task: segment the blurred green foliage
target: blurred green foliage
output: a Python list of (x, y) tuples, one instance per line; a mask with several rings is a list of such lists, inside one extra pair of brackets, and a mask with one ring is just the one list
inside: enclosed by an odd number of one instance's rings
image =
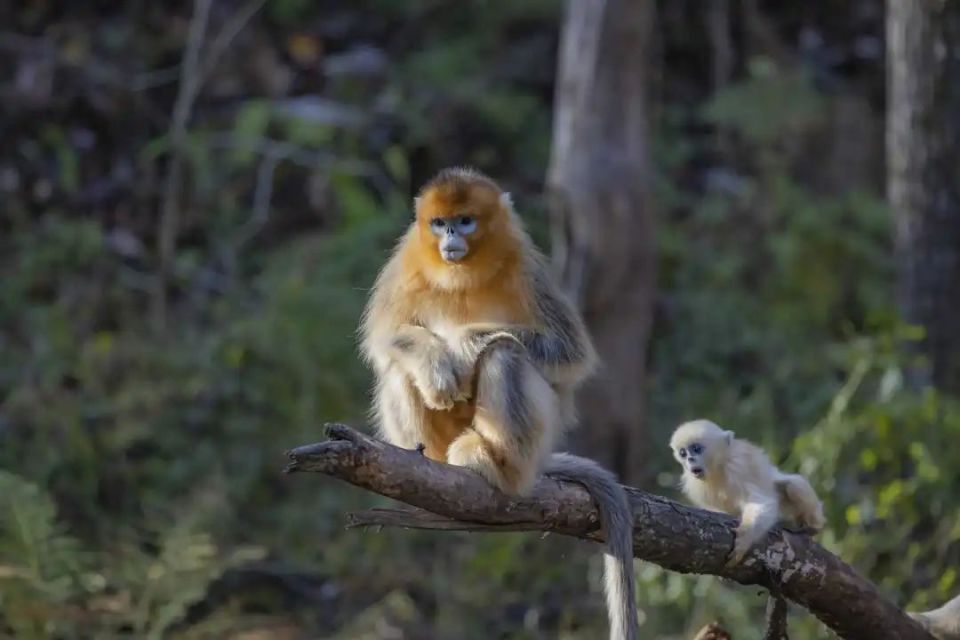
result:
[[(878, 197), (859, 190), (832, 196), (816, 192), (797, 177), (795, 139), (813, 135), (822, 124), (828, 97), (818, 94), (808, 78), (762, 71), (724, 89), (701, 109), (702, 116), (749, 152), (738, 175), (727, 174), (716, 191), (692, 196), (661, 185), (662, 202), (687, 210), (683, 217), (661, 222), (661, 288), (672, 299), (668, 327), (655, 338), (655, 379), (650, 396), (658, 442), (665, 443), (671, 426), (696, 416), (708, 416), (765, 446), (779, 465), (808, 475), (824, 500), (829, 525), (820, 542), (868, 575), (896, 602), (919, 609), (936, 607), (957, 592), (955, 567), (960, 549), (959, 471), (949, 462), (956, 457), (960, 407), (954, 399), (908, 389), (903, 381), (908, 359), (900, 346), (917, 337), (917, 331), (898, 324), (894, 303), (890, 215)], [(677, 576), (646, 564), (640, 572), (640, 593), (653, 629), (676, 629), (676, 620), (687, 620), (685, 637), (718, 616), (732, 629), (758, 628), (765, 601), (755, 590), (723, 588), (715, 578)], [(790, 637), (832, 637), (812, 616), (793, 611)], [(679, 478), (670, 467), (657, 478), (663, 488), (675, 486)], [(660, 146), (667, 146), (674, 135), (667, 116)], [(687, 160), (675, 151), (665, 159), (678, 165)]]
[[(555, 33), (560, 2), (464, 2), (453, 12), (434, 1), (338, 3), (332, 18), (303, 0), (271, 0), (257, 28), (278, 38), (313, 20), (357, 22), (358, 39), (373, 38), (378, 22), (399, 53), (375, 98), (362, 83), (338, 82), (324, 96), (359, 111), (374, 101), (400, 122), (385, 135), (370, 120), (344, 125), (255, 96), (194, 122), (185, 152), (189, 178), (165, 331), (151, 329), (149, 307), (153, 282), (149, 229), (118, 238), (114, 216), (79, 214), (71, 199), (90, 180), (91, 160), (71, 144), (70, 126), (47, 122), (20, 142), (25, 164), (53, 167), (53, 198), (40, 205), (12, 197), (2, 215), (0, 282), (0, 634), (20, 638), (111, 638), (288, 637), (380, 638), (399, 628), (415, 638), (596, 638), (605, 628), (597, 548), (551, 537), (343, 531), (344, 513), (381, 500), (317, 477), (282, 477), (283, 449), (320, 439), (325, 420), (364, 421), (369, 379), (356, 357), (354, 332), (366, 291), (408, 218), (412, 190), (425, 173), (454, 162), (480, 165), (509, 184), (538, 241), (546, 241), (544, 203), (538, 196), (548, 155)], [(959, 410), (956, 400), (906, 388), (899, 342), (911, 332), (898, 324), (893, 303), (889, 212), (870, 185), (830, 194), (806, 178), (811, 160), (798, 141), (825, 131), (833, 99), (805, 73), (756, 56), (741, 77), (702, 104), (665, 103), (652, 149), (657, 180), (661, 312), (655, 325), (650, 391), (651, 484), (677, 498), (675, 467), (666, 452), (666, 434), (680, 420), (707, 415), (768, 447), (778, 464), (807, 473), (826, 501), (830, 527), (821, 540), (903, 604), (932, 607), (957, 591), (960, 531)], [(755, 592), (638, 563), (645, 636), (682, 639), (714, 616), (736, 629), (759, 629), (764, 601)], [(145, 183), (170, 157), (167, 134), (160, 126), (126, 149)], [(827, 637), (815, 620), (795, 610), (792, 637)], [(684, 184), (686, 172), (712, 153), (703, 189)], [(259, 211), (255, 201), (267, 158), (272, 207)], [(164, 57), (150, 51), (151, 70)]]

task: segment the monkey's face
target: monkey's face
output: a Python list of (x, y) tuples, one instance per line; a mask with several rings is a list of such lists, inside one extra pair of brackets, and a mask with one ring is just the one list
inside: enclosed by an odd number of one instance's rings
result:
[(707, 470), (707, 448), (702, 442), (694, 441), (675, 449), (675, 455), (677, 459), (684, 468), (684, 471), (701, 480), (705, 478)]
[(444, 261), (450, 263), (456, 263), (466, 256), (469, 251), (468, 237), (477, 231), (477, 220), (473, 215), (465, 214), (453, 217), (434, 217), (430, 222), (430, 230), (437, 239), (439, 254)]
[(699, 419), (682, 424), (675, 431), (671, 438), (670, 445), (676, 459), (684, 469), (684, 473), (701, 481), (715, 471), (718, 464), (722, 464), (733, 437), (733, 432), (724, 430), (714, 423), (707, 420)]
[(430, 249), (432, 262), (449, 266), (466, 266), (478, 262), (485, 262), (483, 255), (489, 252), (491, 260), (498, 249), (498, 238), (503, 235), (503, 226), (506, 218), (500, 193), (484, 184), (454, 184), (435, 187), (427, 190), (416, 202), (418, 231), (422, 242)]

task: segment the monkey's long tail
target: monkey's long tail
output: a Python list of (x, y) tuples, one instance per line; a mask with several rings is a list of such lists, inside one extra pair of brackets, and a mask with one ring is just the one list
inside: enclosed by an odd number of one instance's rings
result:
[(960, 640), (960, 596), (957, 596), (939, 608), (934, 610), (919, 613), (907, 612), (911, 617), (920, 622), (922, 626), (938, 640)]
[(545, 468), (545, 475), (579, 483), (584, 486), (598, 506), (602, 526), (606, 537), (607, 549), (604, 558), (604, 581), (610, 627), (610, 640), (637, 640), (638, 622), (635, 598), (635, 587), (633, 567), (633, 515), (626, 493), (612, 473), (591, 460), (565, 453), (552, 454)]

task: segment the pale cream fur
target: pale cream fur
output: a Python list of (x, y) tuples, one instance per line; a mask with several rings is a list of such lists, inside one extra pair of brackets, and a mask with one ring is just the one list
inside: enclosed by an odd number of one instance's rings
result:
[(918, 613), (908, 613), (916, 620), (938, 640), (960, 640), (960, 597), (959, 595), (937, 609)]
[(740, 518), (734, 548), (730, 560), (731, 564), (739, 563), (753, 545), (779, 521), (814, 532), (820, 531), (825, 523), (821, 503), (807, 480), (800, 475), (783, 473), (772, 464), (762, 449), (707, 420), (696, 420), (679, 425), (671, 438), (670, 446), (677, 460), (684, 468), (681, 484), (684, 494), (698, 507), (730, 514)]

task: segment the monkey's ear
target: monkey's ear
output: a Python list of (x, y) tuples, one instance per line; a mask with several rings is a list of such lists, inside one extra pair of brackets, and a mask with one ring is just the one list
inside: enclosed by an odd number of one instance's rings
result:
[(418, 196), (413, 198), (413, 209), (414, 219), (416, 216), (417, 210), (419, 209), (422, 199), (422, 197)]
[(730, 444), (734, 438), (735, 435), (733, 431), (728, 430), (724, 432), (724, 437), (727, 444)]
[(513, 203), (511, 195), (509, 192), (503, 192), (500, 197), (500, 202), (503, 207), (507, 209), (513, 209)]

